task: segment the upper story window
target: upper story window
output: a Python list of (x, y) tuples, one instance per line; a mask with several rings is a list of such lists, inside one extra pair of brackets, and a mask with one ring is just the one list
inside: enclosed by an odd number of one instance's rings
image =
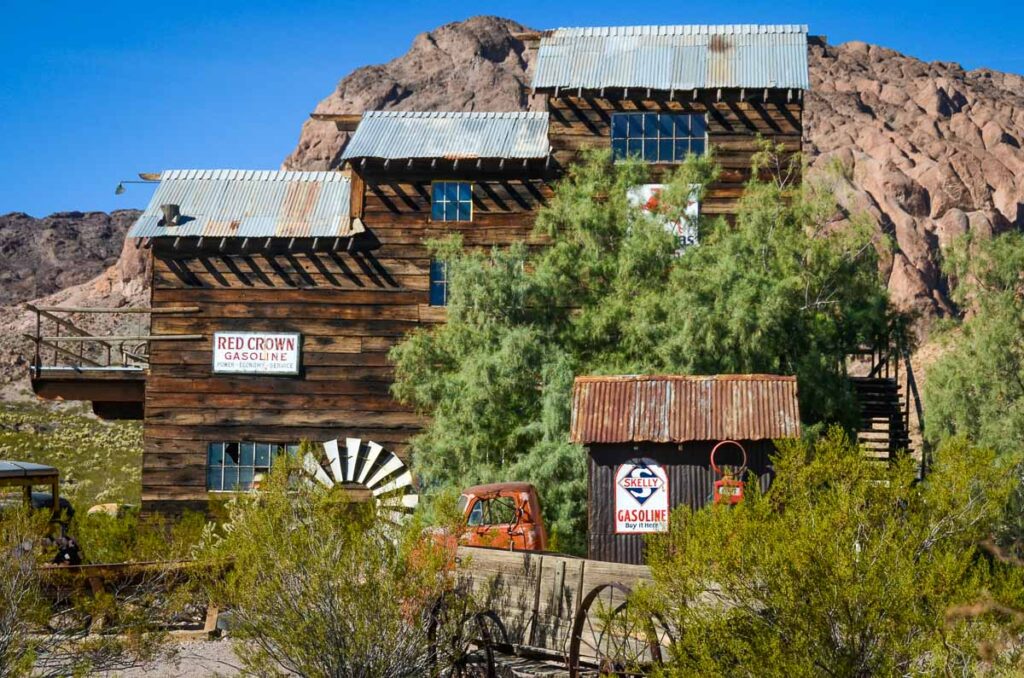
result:
[(447, 306), (448, 290), (447, 265), (445, 262), (432, 260), (430, 264), (430, 281), (429, 294), (431, 306)]
[(675, 163), (683, 161), (688, 153), (700, 155), (705, 153), (706, 133), (706, 122), (703, 114), (634, 113), (617, 113), (612, 115), (612, 148), (615, 159), (636, 157), (650, 163)]
[(432, 220), (440, 222), (463, 221), (472, 221), (472, 186), (470, 182), (454, 181), (434, 181), (432, 185)]
[(207, 479), (207, 489), (211, 491), (247, 491), (253, 489), (254, 478), (259, 474), (267, 474), (275, 458), (285, 452), (297, 456), (299, 446), (295, 444), (261, 443), (246, 441), (209, 443), (208, 448)]

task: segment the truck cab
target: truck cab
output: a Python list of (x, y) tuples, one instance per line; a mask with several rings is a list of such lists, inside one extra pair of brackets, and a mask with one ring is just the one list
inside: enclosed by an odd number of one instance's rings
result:
[(541, 513), (538, 492), (532, 484), (521, 482), (505, 482), (468, 487), (460, 495), (458, 506), (464, 520), (464, 530), (459, 541), (461, 545), (523, 551), (543, 551), (547, 549), (547, 536)]

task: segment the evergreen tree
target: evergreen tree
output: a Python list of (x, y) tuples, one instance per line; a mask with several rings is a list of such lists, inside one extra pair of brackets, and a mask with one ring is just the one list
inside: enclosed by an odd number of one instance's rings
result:
[(413, 440), (415, 467), (428, 487), (460, 487), (477, 482), (527, 479), (538, 486), (555, 543), (561, 550), (584, 551), (586, 474), (583, 451), (567, 442), (573, 375), (585, 374), (773, 372), (798, 375), (806, 421), (849, 420), (851, 400), (840, 374), (844, 354), (883, 326), (887, 315), (886, 293), (878, 277), (876, 254), (865, 227), (829, 228), (834, 206), (827, 191), (800, 188), (795, 164), (764, 173), (771, 181), (758, 180), (767, 163), (778, 160), (778, 148), (764, 147), (734, 225), (718, 217), (699, 220), (700, 244), (677, 255), (679, 242), (663, 223), (680, 218), (692, 197), (701, 200), (720, 172), (712, 157), (691, 157), (666, 178), (657, 208), (649, 212), (629, 203), (629, 190), (648, 181), (648, 167), (638, 162), (613, 162), (608, 152), (593, 152), (556, 185), (553, 198), (537, 215), (536, 231), (546, 243), (540, 248), (519, 244), (486, 252), (466, 250), (457, 239), (433, 243), (434, 256), (447, 262), (450, 293), (446, 324), (413, 333), (391, 353), (396, 366), (395, 396), (431, 417), (431, 424)]
[(936, 442), (953, 435), (964, 435), (980, 444), (1005, 452), (1024, 450), (1024, 290), (1020, 276), (1024, 266), (1024, 235), (1013, 232), (980, 242), (963, 241), (953, 248), (946, 269), (958, 283), (954, 291), (956, 302), (973, 310), (961, 324), (941, 338), (950, 349), (929, 369), (923, 390), (926, 412), (926, 436)]

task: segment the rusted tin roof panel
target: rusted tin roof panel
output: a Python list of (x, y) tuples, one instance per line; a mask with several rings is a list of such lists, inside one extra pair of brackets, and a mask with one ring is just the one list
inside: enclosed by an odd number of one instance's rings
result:
[[(348, 178), (339, 172), (297, 172), (242, 170), (169, 170), (162, 173), (160, 182), (147, 208), (135, 223), (128, 236), (135, 238), (168, 237), (345, 237), (351, 234), (349, 213), (350, 185)], [(162, 204), (178, 204), (181, 217), (178, 225), (163, 225)]]
[(572, 409), (571, 440), (578, 443), (658, 442), (665, 443), (731, 439), (759, 440), (795, 437), (801, 434), (795, 377), (769, 375), (718, 375), (714, 376), (638, 376), (578, 377), (574, 386)]
[(541, 39), (533, 85), (535, 89), (571, 88), (648, 88), (660, 90), (682, 90), (708, 88), (752, 88), (809, 89), (806, 25), (679, 25), (557, 29)]
[(531, 159), (546, 158), (549, 152), (548, 135), (548, 114), (543, 112), (442, 112), (372, 111), (364, 113), (361, 122), (342, 155), (342, 159), (375, 158), (390, 160), (424, 158), (465, 159)]

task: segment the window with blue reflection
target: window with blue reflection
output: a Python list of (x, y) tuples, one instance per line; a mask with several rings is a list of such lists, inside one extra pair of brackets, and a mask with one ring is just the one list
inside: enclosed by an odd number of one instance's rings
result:
[(650, 163), (675, 163), (683, 161), (688, 154), (704, 155), (706, 145), (706, 122), (703, 114), (638, 113), (616, 113), (612, 115), (611, 134), (613, 155), (617, 159), (635, 157)]
[(440, 261), (432, 260), (430, 264), (430, 275), (429, 302), (431, 306), (446, 306), (448, 297), (447, 263)]
[(451, 181), (435, 181), (432, 185), (431, 205), (432, 209), (432, 220), (440, 222), (463, 221), (472, 221), (472, 186), (471, 182)]
[(208, 491), (246, 491), (252, 489), (256, 476), (269, 473), (274, 460), (282, 454), (298, 455), (299, 444), (264, 443), (249, 441), (217, 442), (208, 444), (206, 483)]

